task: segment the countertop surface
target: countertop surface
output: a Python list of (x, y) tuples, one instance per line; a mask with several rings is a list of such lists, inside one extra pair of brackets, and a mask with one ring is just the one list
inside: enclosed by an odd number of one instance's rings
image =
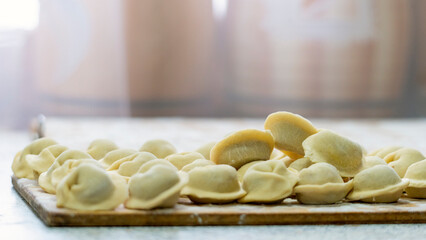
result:
[[(15, 191), (12, 187), (10, 178), (12, 174), (10, 167), (14, 154), (30, 142), (29, 132), (19, 131), (0, 130), (0, 231), (2, 239), (82, 239), (86, 238), (97, 239), (121, 239), (164, 239), (243, 239), (374, 239), (426, 239), (426, 224), (380, 224), (358, 225), (302, 225), (280, 226), (248, 226), (176, 227), (89, 227), (79, 228), (73, 227), (51, 228), (44, 225)], [(78, 118), (71, 119), (51, 118), (46, 122), (46, 134), (59, 142), (72, 148), (83, 149), (87, 147), (90, 141), (96, 138), (111, 138), (121, 147), (138, 149), (144, 141), (154, 138), (163, 138), (169, 140), (181, 151), (190, 151), (207, 142), (218, 140), (229, 132), (245, 128), (263, 128), (263, 119), (197, 119), (175, 118), (152, 118), (140, 119), (110, 118), (106, 119)], [(383, 146), (396, 145), (412, 147), (426, 153), (426, 119), (364, 120), (337, 120), (315, 119), (311, 122), (319, 128), (326, 128), (331, 129), (360, 143), (369, 151)]]

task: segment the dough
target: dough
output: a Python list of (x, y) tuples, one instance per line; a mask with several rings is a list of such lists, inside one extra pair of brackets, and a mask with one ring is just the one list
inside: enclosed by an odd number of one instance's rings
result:
[(82, 164), (76, 168), (59, 183), (57, 190), (57, 207), (63, 207), (78, 210), (112, 210), (116, 208), (128, 198), (128, 188), (125, 180), (115, 174), (108, 174), (103, 168), (90, 164)]
[(156, 156), (151, 153), (147, 152), (141, 152), (130, 155), (132, 156), (131, 160), (123, 162), (116, 171), (119, 174), (126, 177), (130, 177), (135, 174), (136, 174), (140, 167), (147, 162), (152, 160), (157, 159)]
[(347, 199), (352, 200), (359, 200), (365, 202), (380, 202), (384, 203), (391, 202), (395, 202), (402, 196), (403, 189), (407, 187), (409, 183), (408, 179), (401, 179), (395, 171), (391, 167), (384, 165), (377, 165), (370, 168), (364, 170), (359, 173), (354, 177), (353, 181), (354, 187), (347, 197)]
[(370, 153), (369, 156), (376, 156), (383, 159), (387, 155), (398, 150), (402, 148), (403, 147), (397, 146), (388, 146), (390, 147), (386, 147), (378, 149)]
[(264, 124), (264, 128), (271, 131), (274, 137), (275, 141), (275, 147), (280, 150), (284, 151), (290, 158), (296, 159), (304, 156), (305, 154), (304, 150), (302, 146), (302, 142), (309, 136), (318, 132), (318, 130), (314, 127), (310, 121), (306, 119), (299, 115), (288, 112), (281, 111), (270, 114), (266, 119)]
[(91, 158), (91, 157), (88, 153), (76, 150), (66, 150), (59, 155), (55, 160), (53, 164), (51, 165), (47, 171), (40, 174), (38, 181), (41, 188), (49, 193), (56, 194), (56, 187), (60, 180), (68, 173), (68, 169), (69, 165), (59, 170), (56, 169), (60, 168), (67, 160), (91, 159), (93, 160), (92, 163), (97, 164), (97, 161)]
[(87, 153), (93, 157), (94, 159), (99, 160), (103, 158), (106, 154), (114, 150), (118, 150), (118, 146), (113, 142), (107, 139), (97, 139), (93, 141), (92, 141), (89, 146), (87, 150)]
[(241, 187), (238, 181), (236, 169), (228, 165), (211, 165), (192, 169), (189, 173), (189, 182), (182, 190), (181, 194), (189, 197), (193, 202), (200, 203), (226, 203), (234, 201), (244, 196), (246, 193)]
[(330, 164), (326, 163), (317, 163), (301, 170), (299, 174), (299, 182), (295, 189), (296, 197), (299, 202), (305, 204), (332, 204), (340, 201), (345, 198), (353, 186), (352, 180), (345, 183), (336, 168)]
[(402, 148), (389, 154), (385, 156), (384, 161), (388, 163), (388, 165), (394, 169), (402, 179), (404, 176), (409, 166), (414, 163), (425, 159), (425, 156), (421, 153), (415, 149), (409, 148)]
[(210, 165), (214, 165), (216, 164), (211, 161), (206, 159), (198, 159), (189, 164), (184, 166), (181, 170), (181, 171), (186, 172), (188, 172), (193, 169), (197, 167), (205, 166)]
[(296, 161), (292, 162), (289, 166), (289, 168), (296, 169), (294, 170), (300, 171), (305, 168), (307, 168), (313, 164), (311, 160), (309, 158), (305, 157), (303, 158), (297, 159)]
[(26, 158), (27, 162), (30, 167), (36, 173), (34, 173), (37, 178), (41, 173), (46, 172), (53, 163), (56, 158), (63, 152), (68, 149), (67, 148), (67, 147), (57, 144), (56, 145), (52, 145), (43, 149), (40, 153), (39, 155), (35, 155), (29, 154)]
[(188, 181), (187, 173), (179, 172), (174, 168), (161, 164), (153, 165), (153, 166), (143, 173), (138, 173), (132, 176), (129, 181), (129, 189), (130, 197), (125, 203), (125, 208), (140, 209), (167, 208), (175, 205), (179, 198), (180, 191)]
[(408, 197), (415, 198), (426, 198), (426, 160), (421, 160), (423, 161), (416, 162), (409, 166), (404, 177), (405, 178), (409, 179), (410, 182), (408, 186), (405, 190), (407, 194)]
[(308, 137), (302, 144), (306, 155), (313, 163), (326, 162), (336, 167), (342, 177), (352, 177), (360, 171), (363, 167), (363, 150), (360, 145), (352, 141), (329, 130), (322, 130), (317, 133)]
[(116, 149), (118, 150), (114, 150), (108, 153), (100, 160), (99, 161), (105, 169), (108, 169), (113, 165), (112, 169), (116, 170), (122, 162), (118, 162), (115, 166), (114, 164), (118, 161), (123, 159), (136, 153), (137, 153), (137, 151), (132, 149)]
[(210, 154), (211, 150), (216, 143), (217, 142), (210, 142), (208, 143), (204, 145), (203, 145), (196, 150), (195, 151), (203, 155), (205, 159), (210, 160)]
[(158, 165), (163, 165), (170, 168), (174, 169), (177, 171), (178, 169), (172, 164), (168, 161), (164, 159), (156, 159), (147, 162), (142, 165), (141, 166), (138, 170), (137, 173), (144, 173), (153, 167), (153, 166)]
[(248, 169), (255, 164), (262, 162), (265, 162), (265, 160), (259, 160), (257, 161), (253, 161), (246, 164), (241, 167), (237, 170), (237, 175), (239, 182), (241, 182), (242, 183), (244, 176)]
[(153, 154), (158, 158), (162, 159), (167, 157), (168, 156), (177, 152), (176, 148), (169, 142), (165, 140), (159, 139), (153, 139), (155, 140), (150, 140), (144, 143), (139, 150), (139, 151), (144, 152), (149, 152)]
[(58, 143), (54, 140), (50, 138), (42, 138), (34, 141), (28, 145), (21, 151), (16, 154), (12, 163), (12, 170), (14, 174), (17, 178), (21, 178), (36, 179), (36, 175), (34, 173), (33, 169), (28, 165), (27, 158), (28, 155), (38, 155), (45, 148), (49, 146), (57, 144)]
[(248, 194), (238, 200), (238, 201), (242, 203), (254, 202), (259, 203), (268, 203), (279, 202), (290, 195), (293, 191), (293, 188), (296, 184), (298, 180), (297, 174), (287, 170), (287, 169), (283, 162), (279, 160), (270, 160), (264, 161), (255, 164), (248, 169), (244, 175), (242, 183), (242, 187)]
[(364, 169), (366, 169), (372, 167), (376, 165), (387, 165), (387, 163), (381, 158), (377, 156), (366, 156), (364, 162)]
[(196, 160), (201, 159), (205, 159), (203, 155), (197, 152), (185, 152), (181, 153), (178, 153), (167, 156), (165, 159), (172, 163), (177, 169), (181, 170), (184, 166), (189, 164)]
[(257, 160), (268, 160), (274, 147), (274, 139), (269, 131), (262, 131), (254, 129), (245, 129), (232, 133), (217, 143), (212, 149), (210, 159), (217, 164), (227, 164), (237, 169), (249, 162)]
[(276, 160), (281, 159), (286, 157), (287, 155), (281, 151), (277, 149), (274, 148), (271, 154), (269, 159), (272, 160)]

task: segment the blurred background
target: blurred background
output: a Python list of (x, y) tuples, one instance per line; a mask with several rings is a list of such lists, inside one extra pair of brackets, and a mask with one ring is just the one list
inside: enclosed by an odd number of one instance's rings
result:
[(207, 117), (264, 117), (271, 112), (279, 110), (291, 111), (309, 117), (369, 118), (426, 117), (426, 23), (426, 1), (412, 0), (175, 0), (0, 0), (0, 128), (21, 128), (27, 126), (30, 119), (40, 113), (50, 116), (117, 116), (121, 117), (176, 116)]

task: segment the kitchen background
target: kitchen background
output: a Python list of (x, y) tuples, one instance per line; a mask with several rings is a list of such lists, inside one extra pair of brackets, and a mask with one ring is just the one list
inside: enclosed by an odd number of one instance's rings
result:
[(102, 116), (137, 117), (144, 116), (239, 117), (265, 117), (268, 113), (279, 110), (292, 111), (308, 117), (370, 118), (426, 117), (426, 23), (426, 1), (410, 0), (162, 0), (0, 0), (0, 128), (20, 128), (28, 126), (30, 119), (40, 113), (50, 116)]

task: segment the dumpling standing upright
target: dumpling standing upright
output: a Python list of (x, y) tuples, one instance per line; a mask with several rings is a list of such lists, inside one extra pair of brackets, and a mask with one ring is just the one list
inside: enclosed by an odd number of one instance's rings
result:
[(118, 147), (115, 143), (110, 140), (106, 139), (97, 139), (93, 141), (92, 141), (89, 146), (87, 150), (87, 153), (93, 157), (93, 159), (99, 160), (103, 158), (106, 154), (114, 150), (116, 150), (119, 148)]

